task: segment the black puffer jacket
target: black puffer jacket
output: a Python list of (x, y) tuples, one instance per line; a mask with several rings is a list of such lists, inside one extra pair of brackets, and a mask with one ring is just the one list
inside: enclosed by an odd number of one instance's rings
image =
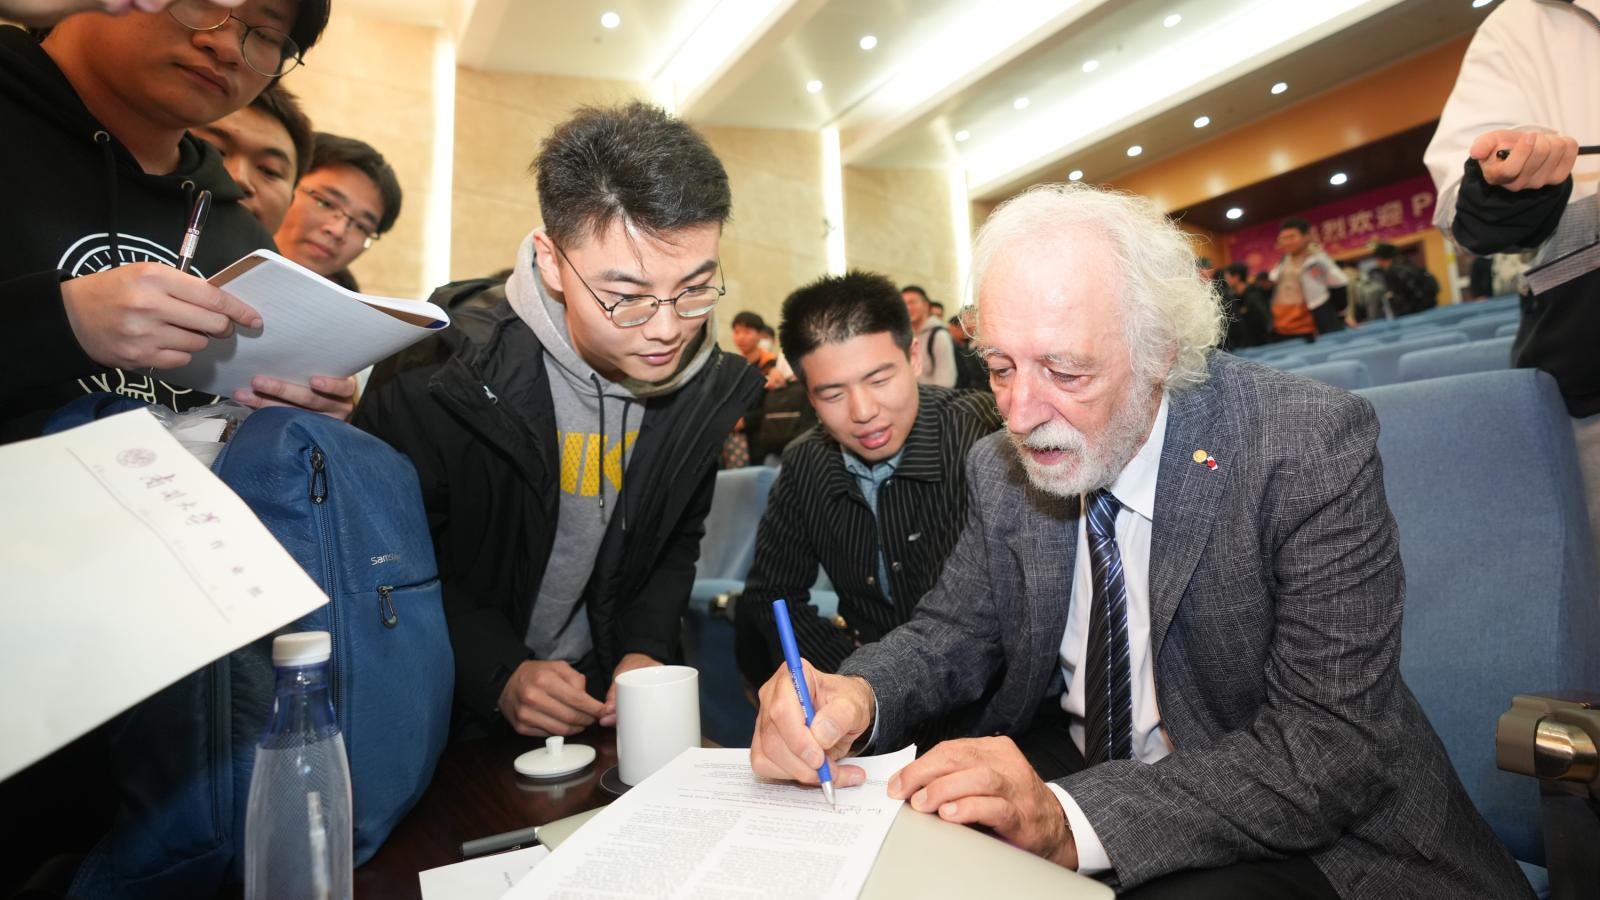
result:
[[(560, 474), (553, 404), (540, 342), (504, 301), (490, 308), (463, 308), (435, 295), (454, 309), (452, 331), (409, 352), (396, 365), (380, 366), (386, 380), (368, 389), (354, 422), (409, 455), (417, 469), (434, 539), (455, 659), (457, 710), (480, 724), (499, 721), (498, 696), (510, 674), (529, 654), (524, 638), (539, 585), (549, 564), (557, 526)], [(717, 453), (736, 420), (762, 390), (762, 378), (740, 358), (714, 348), (704, 367), (676, 392), (642, 401), (646, 411), (628, 465), (617, 513), (611, 516), (584, 598), (594, 640), (595, 671), (607, 676), (624, 654), (637, 651), (663, 661), (673, 659), (715, 484)], [(606, 690), (591, 678), (591, 693)]]

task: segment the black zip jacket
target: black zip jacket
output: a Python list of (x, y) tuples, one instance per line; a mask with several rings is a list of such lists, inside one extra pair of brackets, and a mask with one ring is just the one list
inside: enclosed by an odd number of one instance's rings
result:
[[(455, 659), (457, 711), (481, 726), (501, 720), (497, 698), (513, 670), (531, 656), (524, 640), (539, 584), (552, 561), (560, 492), (554, 408), (539, 340), (504, 302), (492, 308), (458, 310), (452, 330), (427, 352), (414, 351), (396, 366), (385, 366), (388, 379), (365, 395), (353, 421), (406, 454), (416, 466), (436, 551)], [(636, 651), (666, 662), (679, 656), (678, 640), (715, 484), (717, 454), (737, 419), (762, 391), (763, 379), (739, 357), (717, 350), (679, 391), (642, 401), (646, 412), (583, 600), (594, 640), (591, 694), (605, 691), (611, 671), (625, 654)]]
[(200, 189), (212, 190), (214, 202), (198, 251), (193, 272), (206, 278), (255, 249), (273, 247), (270, 236), (238, 201), (242, 196), (214, 147), (186, 134), (179, 144), (180, 161), (171, 175), (146, 175), (131, 154), (90, 115), (62, 72), (29, 34), (15, 27), (0, 27), (0, 170), (8, 173), (0, 222), (0, 304), (4, 304), (8, 325), (0, 334), (0, 443), (36, 436), (49, 413), (87, 391), (106, 390), (180, 410), (214, 402), (214, 396), (165, 383), (145, 373), (104, 368), (85, 355), (68, 325), (60, 288), (61, 281), (128, 263), (153, 261), (174, 265), (193, 199)]

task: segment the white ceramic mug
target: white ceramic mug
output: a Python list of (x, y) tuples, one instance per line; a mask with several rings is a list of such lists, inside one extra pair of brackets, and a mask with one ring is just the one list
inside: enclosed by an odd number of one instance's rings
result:
[(701, 741), (697, 670), (688, 666), (646, 666), (617, 675), (617, 747), (620, 779), (627, 785), (636, 785), (687, 749), (700, 746)]

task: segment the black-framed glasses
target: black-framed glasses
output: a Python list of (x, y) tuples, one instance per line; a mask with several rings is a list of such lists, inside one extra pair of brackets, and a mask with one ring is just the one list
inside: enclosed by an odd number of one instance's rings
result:
[(174, 20), (192, 31), (212, 31), (222, 28), (231, 20), (239, 21), (245, 28), (240, 38), (241, 55), (247, 66), (256, 73), (268, 77), (276, 77), (287, 73), (303, 62), (300, 49), (286, 32), (274, 27), (249, 24), (231, 14), (228, 9), (214, 5), (206, 0), (175, 0), (167, 10)]
[(661, 304), (671, 305), (680, 319), (693, 319), (703, 317), (710, 313), (719, 299), (726, 294), (725, 277), (718, 260), (719, 286), (709, 284), (688, 288), (668, 300), (649, 295), (623, 295), (617, 302), (607, 305), (589, 285), (561, 247), (552, 241), (553, 246), (616, 327), (627, 328), (641, 326), (652, 319)]
[(336, 215), (340, 217), (363, 238), (363, 247), (369, 249), (379, 236), (374, 228), (346, 210), (335, 200), (322, 194), (311, 188), (302, 187), (297, 189), (309, 198), (319, 213), (325, 216)]

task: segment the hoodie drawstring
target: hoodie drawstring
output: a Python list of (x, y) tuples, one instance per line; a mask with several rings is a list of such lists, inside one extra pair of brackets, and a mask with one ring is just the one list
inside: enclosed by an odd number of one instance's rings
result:
[[(597, 374), (590, 374), (590, 380), (596, 391), (599, 410), (599, 445), (601, 450), (598, 497), (600, 510), (603, 518), (605, 509), (605, 487), (608, 479), (605, 470), (605, 460), (607, 453), (605, 418), (604, 392)], [(628, 459), (628, 420), (631, 404), (624, 400), (622, 412), (619, 457), (619, 473), (625, 477)], [(628, 529), (627, 516), (629, 497), (625, 483), (618, 488), (622, 503), (622, 529), (625, 533)]]
[(596, 391), (599, 410), (599, 460), (600, 470), (598, 474), (599, 488), (598, 492), (599, 506), (602, 518), (604, 520), (606, 475), (604, 468), (606, 445), (604, 394), (599, 382), (598, 375), (591, 373), (590, 379)]
[(119, 213), (116, 162), (110, 134), (103, 130), (93, 133), (93, 140), (101, 147), (101, 153), (105, 166), (105, 179), (109, 205), (108, 218), (108, 233), (110, 244), (110, 264), (113, 269), (121, 265), (120, 237), (118, 218)]

